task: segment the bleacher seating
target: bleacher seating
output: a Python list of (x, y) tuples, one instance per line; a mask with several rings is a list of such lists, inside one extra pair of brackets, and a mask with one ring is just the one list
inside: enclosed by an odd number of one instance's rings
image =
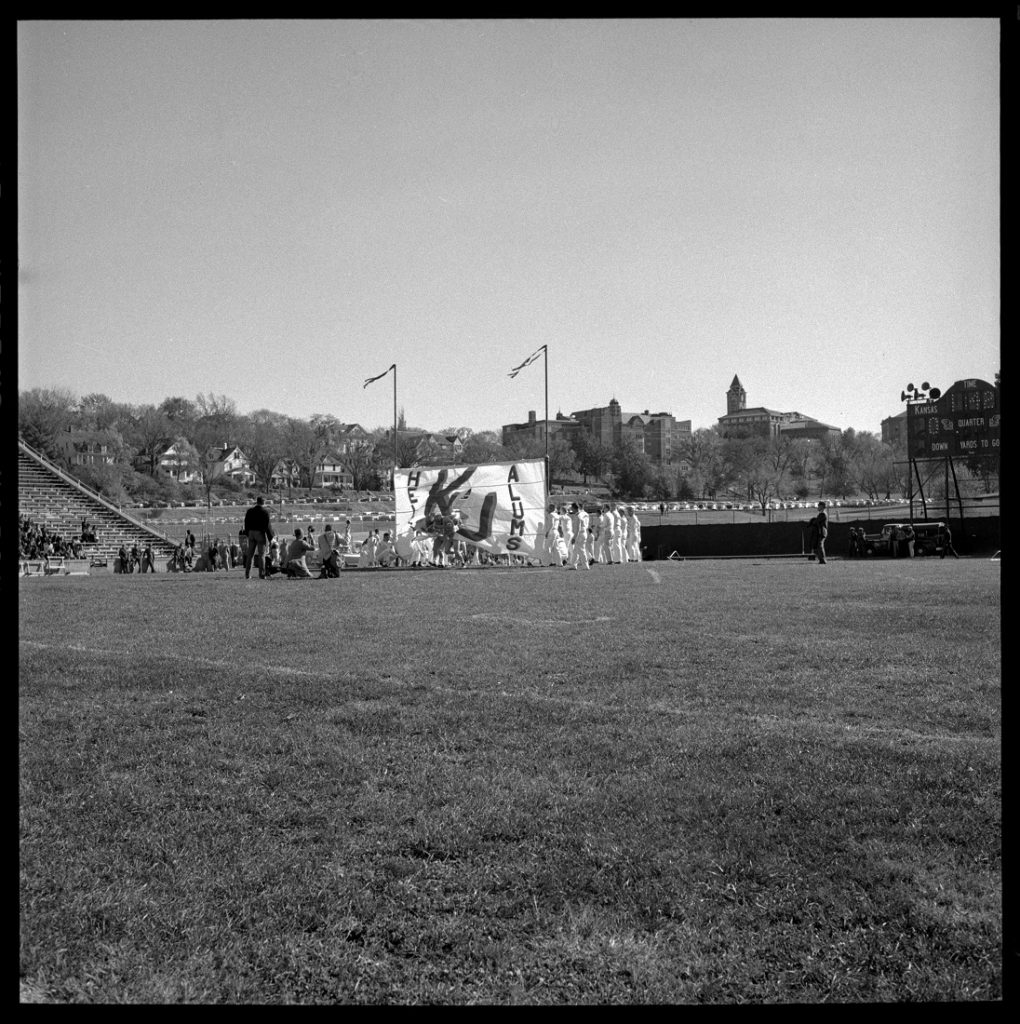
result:
[(141, 548), (147, 543), (151, 544), (157, 564), (172, 554), (175, 545), (160, 534), (127, 516), (63, 475), (43, 457), (19, 441), (18, 468), (18, 510), (39, 525), (45, 525), (50, 532), (59, 534), (66, 539), (80, 535), (82, 518), (87, 518), (94, 528), (97, 539), (95, 543), (85, 543), (83, 555), (87, 564), (94, 566), (104, 562), (111, 567), (122, 543), (129, 548), (137, 542)]

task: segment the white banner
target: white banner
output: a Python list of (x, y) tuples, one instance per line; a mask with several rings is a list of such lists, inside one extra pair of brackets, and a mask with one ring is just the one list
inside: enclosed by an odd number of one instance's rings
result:
[(434, 531), (438, 517), (451, 515), (460, 520), (454, 535), (492, 553), (536, 554), (544, 538), (546, 498), (545, 459), (528, 459), (516, 461), (467, 466), (421, 467), (394, 470), (396, 530), (398, 549), (405, 548), (417, 530)]

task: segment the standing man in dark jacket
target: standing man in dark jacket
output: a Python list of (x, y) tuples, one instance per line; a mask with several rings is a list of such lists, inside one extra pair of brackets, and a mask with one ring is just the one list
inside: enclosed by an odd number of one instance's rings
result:
[(820, 501), (818, 504), (818, 513), (814, 520), (816, 525), (814, 552), (817, 558), (818, 564), (826, 564), (825, 549), (825, 541), (828, 531), (828, 518), (826, 510), (826, 502)]
[(251, 564), (255, 559), (259, 572), (259, 578), (266, 579), (265, 556), (268, 543), (274, 537), (274, 531), (271, 525), (269, 512), (264, 505), (264, 497), (257, 497), (256, 505), (248, 509), (245, 516), (244, 527), (248, 540), (245, 555), (245, 579), (250, 578)]

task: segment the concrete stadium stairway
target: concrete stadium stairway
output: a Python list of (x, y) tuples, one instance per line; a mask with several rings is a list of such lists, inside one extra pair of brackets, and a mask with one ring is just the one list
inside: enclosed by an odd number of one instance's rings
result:
[(158, 568), (172, 554), (175, 544), (166, 537), (120, 511), (117, 507), (75, 480), (25, 443), (19, 439), (18, 464), (18, 511), (40, 526), (45, 525), (50, 532), (59, 534), (66, 539), (80, 535), (82, 518), (87, 518), (94, 528), (98, 542), (85, 545), (85, 559), (107, 562), (111, 568), (120, 545), (151, 544)]

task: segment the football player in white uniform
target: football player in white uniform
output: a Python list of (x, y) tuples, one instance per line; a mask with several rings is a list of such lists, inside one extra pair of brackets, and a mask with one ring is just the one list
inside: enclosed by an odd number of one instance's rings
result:
[(569, 566), (576, 570), (581, 568), (590, 569), (586, 547), (589, 518), (582, 506), (575, 502), (570, 505), (569, 520), (573, 537), (570, 549)]

